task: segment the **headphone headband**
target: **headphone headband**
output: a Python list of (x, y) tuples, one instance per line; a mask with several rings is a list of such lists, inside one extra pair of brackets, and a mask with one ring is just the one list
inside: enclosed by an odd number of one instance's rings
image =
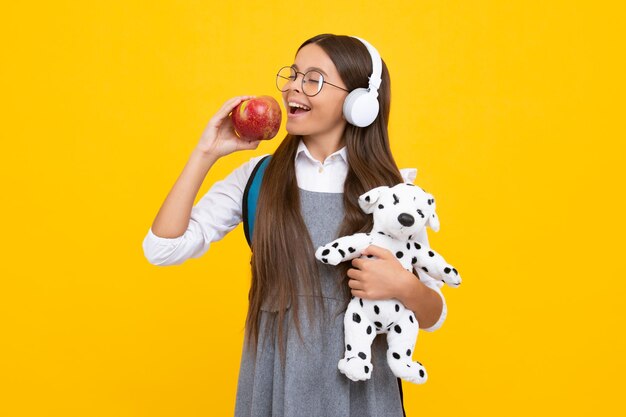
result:
[(382, 75), (382, 61), (380, 55), (376, 49), (369, 43), (363, 39), (355, 36), (351, 36), (354, 38), (359, 40), (365, 45), (369, 52), (371, 57), (372, 63), (372, 74), (369, 78), (369, 83), (368, 88), (376, 93), (376, 95), (382, 81), (381, 77)]

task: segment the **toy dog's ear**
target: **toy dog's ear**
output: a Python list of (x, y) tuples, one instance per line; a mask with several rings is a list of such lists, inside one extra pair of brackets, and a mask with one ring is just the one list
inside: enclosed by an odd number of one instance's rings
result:
[(375, 204), (380, 197), (382, 191), (390, 188), (387, 186), (381, 186), (373, 189), (365, 193), (360, 196), (358, 201), (361, 208), (365, 213), (370, 214), (374, 211)]
[(438, 232), (440, 228), (440, 225), (439, 220), (437, 214), (433, 211), (426, 224), (426, 225), (430, 227), (433, 231)]
[(432, 213), (427, 221), (426, 225), (430, 227), (433, 231), (438, 232), (440, 228), (440, 225), (438, 217), (436, 213), (436, 208), (435, 201), (432, 195), (427, 193), (428, 197), (428, 201), (432, 208)]

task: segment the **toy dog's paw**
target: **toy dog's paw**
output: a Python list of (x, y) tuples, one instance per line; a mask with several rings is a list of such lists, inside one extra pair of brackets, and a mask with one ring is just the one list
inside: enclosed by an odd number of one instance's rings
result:
[(361, 359), (357, 357), (350, 357), (342, 359), (338, 362), (338, 367), (339, 371), (352, 381), (364, 381), (370, 379), (372, 373), (373, 367), (371, 362)]
[(426, 382), (428, 378), (426, 370), (420, 362), (414, 361), (405, 362), (389, 360), (389, 365), (391, 369), (395, 376), (402, 379), (415, 384), (422, 384)]
[(461, 283), (461, 277), (458, 273), (456, 269), (450, 265), (447, 265), (443, 270), (443, 281), (448, 285), (451, 287), (458, 287)]
[(343, 256), (341, 254), (338, 250), (334, 248), (330, 248), (326, 246), (320, 246), (315, 253), (315, 257), (320, 261), (327, 264), (333, 265), (337, 265), (343, 260)]

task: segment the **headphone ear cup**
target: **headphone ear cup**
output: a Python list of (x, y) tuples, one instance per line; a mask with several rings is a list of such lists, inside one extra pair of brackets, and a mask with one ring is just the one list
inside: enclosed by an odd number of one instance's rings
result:
[(379, 104), (376, 95), (372, 94), (365, 88), (358, 88), (349, 93), (344, 102), (343, 109), (344, 116), (349, 123), (358, 127), (366, 127), (373, 123), (378, 114), (379, 108)]

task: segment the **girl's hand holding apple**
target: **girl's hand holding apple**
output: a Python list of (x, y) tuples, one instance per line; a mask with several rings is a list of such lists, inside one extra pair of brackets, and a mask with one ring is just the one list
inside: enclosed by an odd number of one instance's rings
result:
[(237, 96), (226, 101), (217, 113), (211, 118), (202, 134), (199, 142), (196, 147), (197, 151), (203, 154), (218, 158), (240, 150), (251, 150), (257, 148), (261, 140), (255, 140), (251, 141), (237, 137), (230, 115), (234, 108), (244, 101), (254, 98), (253, 96)]

